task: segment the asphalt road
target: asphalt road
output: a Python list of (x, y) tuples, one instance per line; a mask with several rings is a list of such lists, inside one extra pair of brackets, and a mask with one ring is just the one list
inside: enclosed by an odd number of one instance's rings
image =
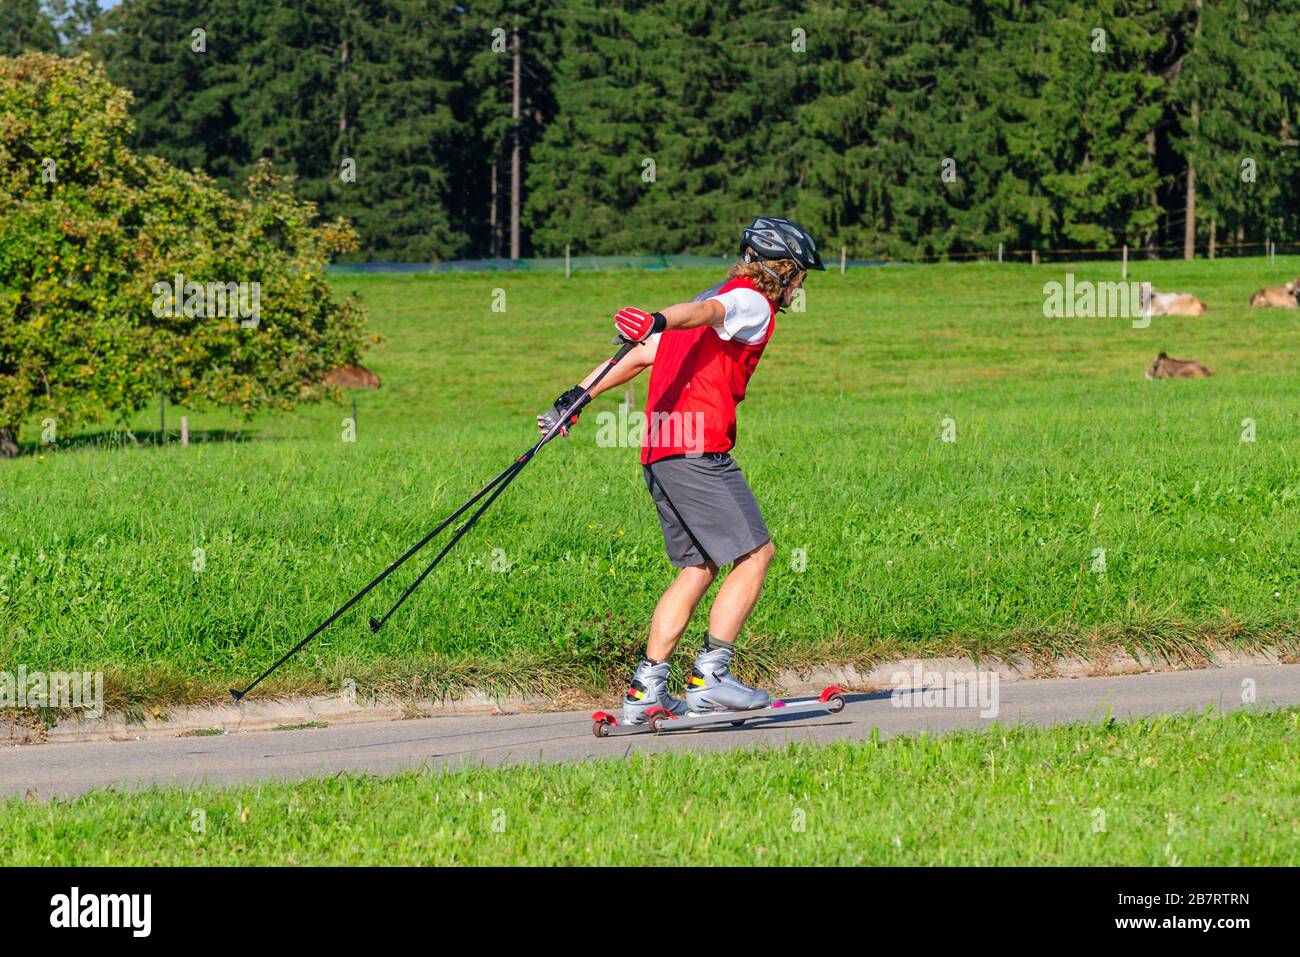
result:
[[(345, 771), (387, 774), (424, 765), (451, 769), (471, 762), (491, 766), (515, 763), (576, 761), (682, 749), (717, 751), (741, 747), (780, 747), (791, 741), (825, 742), (868, 737), (874, 728), (883, 736), (987, 727), (989, 723), (1050, 725), (1063, 722), (1203, 710), (1208, 706), (1229, 710), (1300, 705), (1300, 665), (1264, 665), (1112, 677), (1045, 679), (1002, 682), (997, 690), (997, 718), (982, 716), (979, 707), (921, 706), (926, 699), (916, 688), (893, 699), (889, 692), (851, 695), (843, 712), (657, 735), (647, 733), (599, 740), (592, 734), (589, 712), (439, 717), (389, 722), (346, 724), (314, 729), (254, 732), (204, 737), (153, 738), (121, 742), (67, 743), (10, 747), (0, 750), (0, 795), (71, 796), (111, 784), (124, 788), (203, 783), (223, 784), (320, 776)], [(1243, 701), (1247, 681), (1253, 682), (1254, 701)]]

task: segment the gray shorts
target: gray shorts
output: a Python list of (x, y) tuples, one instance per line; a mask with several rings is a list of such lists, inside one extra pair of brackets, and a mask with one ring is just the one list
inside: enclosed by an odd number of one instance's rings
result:
[(707, 453), (702, 456), (664, 459), (642, 468), (658, 513), (670, 562), (679, 568), (712, 562), (721, 568), (770, 541), (770, 535), (753, 494), (735, 460), (727, 453)]

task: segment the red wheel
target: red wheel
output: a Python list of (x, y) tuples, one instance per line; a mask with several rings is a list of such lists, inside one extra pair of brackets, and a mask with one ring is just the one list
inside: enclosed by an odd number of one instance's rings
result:
[(593, 734), (597, 737), (605, 737), (609, 735), (611, 726), (616, 726), (617, 722), (613, 716), (603, 711), (599, 711), (592, 714), (593, 722)]
[(830, 704), (829, 712), (834, 714), (842, 711), (846, 704), (846, 700), (842, 692), (837, 690), (826, 699)]
[(824, 703), (829, 701), (838, 696), (842, 699), (843, 695), (843, 690), (837, 686), (826, 686), (819, 696), (819, 701)]
[(647, 723), (651, 731), (658, 733), (660, 731), (661, 723), (671, 720), (675, 717), (669, 710), (661, 706), (654, 706), (646, 712)]

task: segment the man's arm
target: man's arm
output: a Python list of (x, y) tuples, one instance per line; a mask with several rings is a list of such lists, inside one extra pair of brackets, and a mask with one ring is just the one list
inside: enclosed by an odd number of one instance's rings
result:
[[(625, 338), (638, 343), (590, 392), (588, 401), (608, 390), (627, 383), (653, 364), (659, 339), (655, 332), (654, 315), (631, 307), (619, 311), (615, 326)], [(661, 329), (687, 329), (705, 325), (722, 326), (726, 313), (724, 306), (714, 298), (700, 302), (687, 302), (668, 307), (657, 314), (663, 316)], [(560, 397), (550, 409), (538, 416), (538, 428), (544, 433), (549, 431), (551, 426), (576, 398), (580, 390), (589, 386), (605, 368), (605, 362), (597, 366), (573, 388)], [(576, 415), (559, 432), (565, 436), (577, 419)]]
[[(629, 351), (590, 392), (588, 401), (601, 393), (629, 381), (653, 364), (658, 342), (658, 336), (652, 336)], [(538, 428), (544, 434), (549, 432), (552, 427), (576, 400), (582, 389), (587, 387), (605, 368), (607, 363), (602, 362), (575, 386), (559, 397), (551, 407), (537, 417)], [(576, 414), (559, 430), (561, 434), (567, 436), (577, 418)]]
[(635, 307), (624, 307), (615, 315), (615, 328), (624, 341), (642, 343), (650, 337), (667, 329), (686, 329), (708, 325), (722, 325), (726, 315), (726, 310), (722, 303), (714, 298), (699, 302), (693, 301), (670, 306), (661, 311), (649, 313)]
[[(608, 390), (630, 381), (653, 364), (657, 348), (658, 338), (653, 336), (632, 349), (595, 387), (590, 394), (593, 398)], [(605, 367), (606, 363), (602, 362), (577, 384), (584, 389), (596, 378)]]
[(713, 298), (702, 301), (691, 301), (668, 307), (660, 311), (667, 321), (667, 329), (687, 329), (705, 325), (721, 325), (725, 317), (725, 308), (719, 300)]

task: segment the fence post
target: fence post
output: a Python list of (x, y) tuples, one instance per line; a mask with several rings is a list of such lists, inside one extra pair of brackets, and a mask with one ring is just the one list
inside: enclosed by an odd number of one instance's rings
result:
[(1036, 248), (1031, 250), (1031, 264), (1035, 266), (1039, 265), (1039, 253)]
[(998, 247), (998, 251), (997, 255), (999, 264), (1003, 263), (1003, 242), (999, 240)]
[(189, 443), (188, 418), (186, 416), (182, 416), (180, 420), (181, 432), (181, 443), (183, 447), (188, 447)]
[(571, 276), (570, 244), (566, 243), (565, 250), (565, 276), (567, 280)]
[(1126, 242), (1123, 246), (1122, 259), (1122, 279), (1126, 281), (1128, 277), (1128, 246)]
[(846, 271), (846, 248), (843, 244), (841, 248), (840, 267), (840, 271), (843, 276)]

